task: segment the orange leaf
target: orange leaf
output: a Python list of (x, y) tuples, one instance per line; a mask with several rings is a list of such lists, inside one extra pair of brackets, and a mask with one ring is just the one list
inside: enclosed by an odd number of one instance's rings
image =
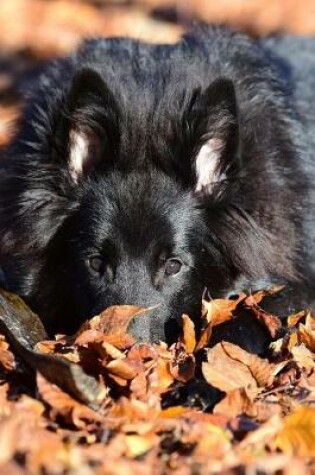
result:
[(222, 346), (227, 355), (232, 358), (242, 363), (248, 367), (260, 387), (267, 386), (271, 384), (273, 380), (273, 373), (274, 365), (270, 364), (267, 360), (261, 358), (256, 355), (248, 353), (243, 349), (238, 346), (233, 344), (229, 342), (221, 342)]
[(291, 414), (286, 417), (283, 421), (283, 428), (278, 432), (272, 445), (285, 452), (301, 457), (315, 457), (315, 408), (301, 406), (301, 407)]
[(79, 428), (84, 428), (87, 421), (92, 422), (101, 422), (103, 419), (101, 415), (87, 406), (78, 402), (69, 395), (65, 393), (57, 386), (49, 382), (39, 373), (37, 373), (37, 382), (38, 390), (43, 400), (51, 406), (57, 413), (62, 415), (69, 421)]
[(93, 328), (84, 331), (77, 336), (76, 337), (74, 343), (81, 346), (86, 346), (91, 343), (96, 343), (94, 342), (102, 341), (104, 335), (103, 334), (100, 330), (97, 330)]
[(144, 454), (150, 450), (159, 443), (159, 436), (153, 433), (149, 433), (144, 436), (140, 435), (133, 434), (125, 436), (125, 443), (127, 447), (126, 454), (127, 457), (131, 457), (133, 458), (138, 457)]
[(246, 306), (250, 307), (255, 306), (256, 306), (262, 301), (264, 297), (272, 296), (280, 292), (284, 289), (284, 285), (276, 285), (272, 287), (271, 288), (262, 290), (255, 292), (247, 297), (246, 298), (244, 302)]
[(269, 332), (270, 336), (274, 339), (277, 335), (282, 326), (282, 324), (280, 318), (265, 311), (259, 307), (254, 305), (251, 309), (258, 320), (260, 322), (266, 327)]
[(304, 325), (300, 323), (298, 328), (297, 335), (299, 343), (304, 343), (305, 345), (310, 351), (315, 352), (315, 330), (310, 329), (310, 326)]
[(256, 381), (248, 367), (240, 362), (235, 360), (228, 355), (224, 349), (222, 343), (219, 343), (212, 348), (208, 350), (208, 361), (202, 363), (202, 372), (207, 382), (222, 391), (227, 392), (238, 388), (251, 386), (253, 387), (257, 387)]
[(194, 377), (195, 371), (195, 359), (192, 354), (188, 354), (183, 351), (181, 351), (170, 364), (170, 372), (175, 379), (184, 383), (188, 381)]
[(291, 349), (291, 353), (293, 357), (294, 360), (301, 369), (305, 368), (308, 372), (309, 371), (315, 368), (314, 356), (310, 350), (306, 348), (304, 344), (301, 345), (297, 346), (296, 346)]
[(140, 372), (131, 382), (130, 385), (130, 389), (133, 395), (136, 399), (142, 399), (142, 400), (146, 398), (147, 394), (148, 387), (147, 386), (147, 379), (144, 372)]
[(190, 411), (190, 409), (184, 406), (172, 406), (162, 410), (159, 416), (159, 417), (169, 419), (176, 418), (186, 414)]
[(6, 341), (3, 335), (0, 334), (0, 363), (5, 370), (10, 371), (14, 370), (16, 365), (14, 355), (9, 349), (9, 345)]
[(133, 379), (137, 374), (136, 370), (132, 367), (129, 363), (122, 359), (113, 360), (109, 362), (106, 366), (107, 371), (117, 377), (128, 380)]
[(250, 417), (256, 417), (257, 413), (256, 407), (254, 403), (248, 395), (245, 388), (237, 388), (228, 392), (224, 398), (215, 406), (214, 410), (214, 414), (223, 414), (230, 417), (235, 417), (242, 414), (246, 414)]
[(158, 385), (159, 389), (163, 391), (164, 390), (168, 388), (174, 381), (174, 378), (170, 371), (170, 361), (160, 358), (157, 362), (157, 367)]
[(301, 311), (295, 314), (293, 314), (287, 317), (287, 326), (291, 328), (296, 326), (300, 321), (306, 317), (306, 311), (304, 310)]
[(237, 298), (238, 299), (233, 300), (223, 299), (215, 299), (208, 302), (203, 299), (203, 310), (206, 314), (206, 318), (208, 322), (212, 322), (212, 326), (218, 325), (232, 318), (232, 313), (236, 308), (241, 301), (246, 297), (246, 293), (240, 293)]
[(199, 340), (196, 346), (195, 350), (197, 351), (207, 347), (212, 334), (212, 330), (213, 326), (211, 322), (209, 322), (205, 329), (202, 332)]
[(193, 322), (189, 317), (188, 315), (184, 314), (182, 315), (183, 327), (183, 334), (181, 340), (185, 348), (187, 353), (193, 353), (194, 350), (196, 345), (195, 328), (195, 326)]
[(124, 335), (127, 331), (129, 325), (133, 318), (142, 314), (145, 313), (146, 309), (137, 306), (129, 305), (116, 305), (106, 309), (98, 315), (83, 324), (77, 333), (79, 336), (83, 331), (90, 330), (95, 330), (101, 332), (105, 335)]

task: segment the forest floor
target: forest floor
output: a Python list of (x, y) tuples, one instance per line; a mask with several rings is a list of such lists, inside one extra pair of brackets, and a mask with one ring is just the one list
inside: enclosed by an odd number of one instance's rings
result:
[[(261, 309), (264, 292), (251, 295), (240, 294), (237, 300), (215, 300), (203, 303), (203, 331), (198, 336), (188, 316), (183, 316), (183, 331), (178, 342), (170, 347), (166, 345), (136, 344), (127, 331), (131, 318), (140, 318), (145, 310), (126, 306), (109, 309), (85, 324), (75, 336), (57, 335), (54, 341), (47, 340), (40, 331), (31, 348), (26, 336), (10, 332), (0, 337), (0, 475), (45, 474), (96, 475), (123, 475), (258, 474), (301, 475), (315, 473), (315, 317), (304, 310), (283, 320)], [(174, 42), (196, 20), (226, 24), (258, 36), (272, 33), (315, 34), (315, 1), (227, 0), (219, 1), (121, 0), (1, 0), (0, 8), (0, 146), (7, 143), (12, 133), (14, 120), (18, 117), (23, 99), (34, 79), (49, 60), (73, 51), (85, 36), (130, 36), (156, 42)], [(263, 327), (271, 343), (263, 356), (256, 356), (229, 342), (210, 344), (215, 328), (227, 321), (236, 320), (244, 314)], [(0, 322), (7, 326), (4, 315), (13, 316), (24, 312), (31, 319), (36, 318), (13, 297), (0, 294)]]

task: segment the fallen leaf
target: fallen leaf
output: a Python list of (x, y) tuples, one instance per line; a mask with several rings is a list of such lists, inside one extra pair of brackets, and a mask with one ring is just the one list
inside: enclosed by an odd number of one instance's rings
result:
[(179, 352), (181, 353), (176, 354), (174, 360), (170, 363), (169, 370), (171, 374), (175, 379), (184, 383), (188, 382), (190, 380), (194, 377), (195, 371), (195, 359), (192, 354), (188, 354), (183, 351)]
[(176, 418), (189, 413), (189, 408), (182, 406), (172, 406), (168, 408), (162, 410), (159, 416), (159, 417), (168, 419), (169, 418)]
[(109, 362), (106, 366), (106, 370), (111, 374), (118, 377), (123, 379), (130, 380), (134, 378), (137, 374), (136, 370), (125, 360), (121, 359), (117, 360), (113, 360)]
[(315, 365), (314, 356), (310, 350), (306, 348), (304, 344), (302, 344), (294, 347), (290, 350), (294, 360), (301, 369), (305, 368), (308, 371), (312, 370), (310, 369), (315, 369)]
[(230, 357), (225, 351), (222, 343), (219, 343), (207, 351), (207, 357), (208, 361), (202, 363), (202, 372), (207, 382), (222, 391), (227, 392), (239, 388), (251, 386), (252, 387), (257, 387), (257, 383), (250, 370), (246, 365)]
[(182, 317), (183, 326), (182, 329), (182, 336), (181, 340), (184, 346), (187, 353), (193, 353), (194, 350), (196, 346), (195, 327), (195, 326), (193, 322), (189, 317), (189, 316), (184, 314)]
[(15, 369), (16, 365), (14, 355), (9, 349), (9, 345), (6, 340), (4, 336), (0, 334), (0, 365), (7, 371), (12, 371)]
[(213, 327), (212, 322), (209, 322), (206, 327), (201, 333), (199, 340), (197, 343), (196, 347), (196, 351), (200, 350), (208, 346), (210, 339), (212, 335), (212, 329)]
[(303, 325), (304, 324), (300, 323), (298, 328), (297, 335), (298, 340), (300, 344), (304, 343), (307, 348), (313, 352), (315, 352), (315, 329), (313, 329), (311, 323)]
[(37, 384), (39, 393), (44, 401), (59, 414), (63, 416), (77, 427), (82, 428), (86, 427), (87, 422), (100, 422), (104, 419), (101, 415), (87, 406), (80, 403), (64, 392), (55, 385), (50, 383), (39, 373), (37, 375)]
[(276, 435), (274, 440), (271, 445), (281, 450), (281, 451), (290, 453), (300, 457), (315, 457), (315, 408), (301, 406), (299, 409), (285, 417), (283, 421), (283, 426)]
[(258, 386), (262, 387), (271, 385), (273, 381), (273, 375), (274, 366), (270, 364), (267, 360), (261, 358), (256, 355), (248, 353), (243, 349), (229, 342), (222, 342), (221, 344), (224, 350), (228, 356), (242, 363), (247, 366), (257, 382)]
[(89, 320), (82, 324), (80, 328), (77, 333), (78, 336), (87, 330), (93, 330), (101, 333), (105, 335), (110, 334), (120, 335), (125, 333), (131, 321), (134, 317), (140, 313), (144, 313), (145, 309), (137, 306), (129, 305), (121, 305), (123, 306), (115, 305), (117, 306), (112, 306), (106, 309), (98, 315)]
[(261, 290), (254, 292), (245, 298), (244, 302), (246, 306), (251, 307), (256, 307), (263, 299), (263, 298), (272, 296), (280, 292), (284, 289), (284, 285), (275, 285), (267, 289)]
[(174, 376), (172, 374), (170, 370), (170, 361), (168, 360), (163, 359), (159, 359), (157, 363), (157, 370), (158, 386), (162, 392), (167, 389), (168, 389), (171, 384), (173, 384), (174, 380)]
[(280, 318), (265, 311), (259, 307), (257, 306), (252, 306), (251, 309), (253, 313), (259, 322), (260, 322), (266, 327), (270, 334), (271, 338), (276, 338), (282, 325)]
[(235, 417), (242, 414), (246, 414), (250, 417), (257, 417), (257, 410), (255, 404), (251, 398), (247, 395), (245, 388), (237, 388), (227, 392), (227, 393), (223, 400), (222, 400), (215, 406), (214, 410), (214, 414), (223, 414), (229, 417)]
[(306, 317), (307, 313), (305, 310), (303, 310), (299, 312), (288, 316), (287, 319), (287, 326), (290, 328), (296, 327), (298, 323)]
[(205, 315), (208, 323), (212, 323), (213, 326), (218, 325), (228, 320), (233, 316), (233, 312), (241, 301), (245, 299), (246, 295), (245, 293), (240, 293), (237, 298), (232, 300), (222, 299), (214, 299), (208, 302), (204, 300), (202, 301), (203, 308), (203, 312)]
[(125, 437), (125, 441), (127, 448), (126, 452), (126, 456), (134, 458), (138, 457), (142, 455), (150, 450), (155, 446), (159, 445), (159, 438), (157, 434), (151, 433), (144, 436), (136, 435), (128, 435)]

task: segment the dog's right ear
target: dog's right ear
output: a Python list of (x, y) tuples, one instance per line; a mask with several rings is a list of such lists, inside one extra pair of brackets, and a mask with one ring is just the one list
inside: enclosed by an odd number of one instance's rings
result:
[(65, 99), (55, 135), (55, 152), (60, 160), (66, 157), (71, 178), (77, 182), (103, 161), (112, 157), (119, 143), (118, 117), (119, 113), (118, 106), (112, 93), (99, 73), (92, 69), (83, 69), (74, 76), (70, 90)]

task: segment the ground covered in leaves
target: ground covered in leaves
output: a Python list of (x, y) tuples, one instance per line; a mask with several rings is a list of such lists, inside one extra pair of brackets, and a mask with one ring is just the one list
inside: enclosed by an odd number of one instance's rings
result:
[[(197, 339), (194, 326), (188, 316), (183, 316), (183, 330), (178, 342), (169, 347), (163, 341), (158, 344), (136, 343), (127, 330), (132, 318), (141, 318), (145, 311), (133, 306), (112, 307), (84, 324), (74, 337), (59, 335), (54, 340), (37, 342), (34, 354), (68, 362), (72, 368), (82, 368), (73, 386), (60, 378), (60, 371), (48, 363), (34, 373), (18, 347), (9, 344), (3, 335), (0, 341), (0, 475), (40, 474), (150, 474), (172, 474), (177, 475), (223, 473), (309, 474), (314, 470), (315, 440), (315, 318), (305, 311), (289, 316), (284, 324), (276, 317), (261, 309), (262, 291), (249, 296), (242, 294), (234, 300), (214, 300), (203, 303), (203, 330)], [(244, 313), (265, 328), (272, 341), (264, 358), (249, 353), (235, 344), (223, 341), (211, 346), (212, 334), (222, 322), (237, 320)]]
[[(284, 322), (261, 309), (262, 292), (251, 296), (241, 295), (235, 300), (204, 302), (202, 333), (197, 335), (189, 316), (183, 316), (183, 332), (178, 342), (170, 347), (163, 343), (156, 345), (135, 342), (128, 334), (128, 326), (132, 318), (141, 318), (143, 310), (132, 307), (115, 307), (90, 321), (73, 337), (58, 335), (54, 341), (39, 341), (33, 350), (35, 338), (28, 338), (27, 328), (21, 333), (20, 313), (8, 304), (6, 322), (14, 322), (16, 333), (10, 341), (0, 334), (0, 475), (46, 474), (99, 475), (120, 475), (259, 474), (303, 475), (315, 472), (315, 318), (306, 312), (289, 316)], [(223, 23), (257, 35), (281, 32), (315, 34), (314, 0), (280, 0), (223, 0), (219, 2), (175, 0), (1, 0), (0, 5), (0, 146), (8, 142), (11, 120), (18, 116), (23, 96), (48, 60), (72, 52), (85, 36), (126, 35), (157, 42), (174, 42), (195, 21)], [(218, 339), (216, 330), (227, 321), (235, 323), (234, 328), (242, 328), (244, 316), (258, 330), (257, 323), (265, 329), (270, 345), (262, 357), (250, 354), (236, 344)], [(0, 304), (0, 329), (4, 315)], [(261, 338), (253, 331), (253, 340)]]

